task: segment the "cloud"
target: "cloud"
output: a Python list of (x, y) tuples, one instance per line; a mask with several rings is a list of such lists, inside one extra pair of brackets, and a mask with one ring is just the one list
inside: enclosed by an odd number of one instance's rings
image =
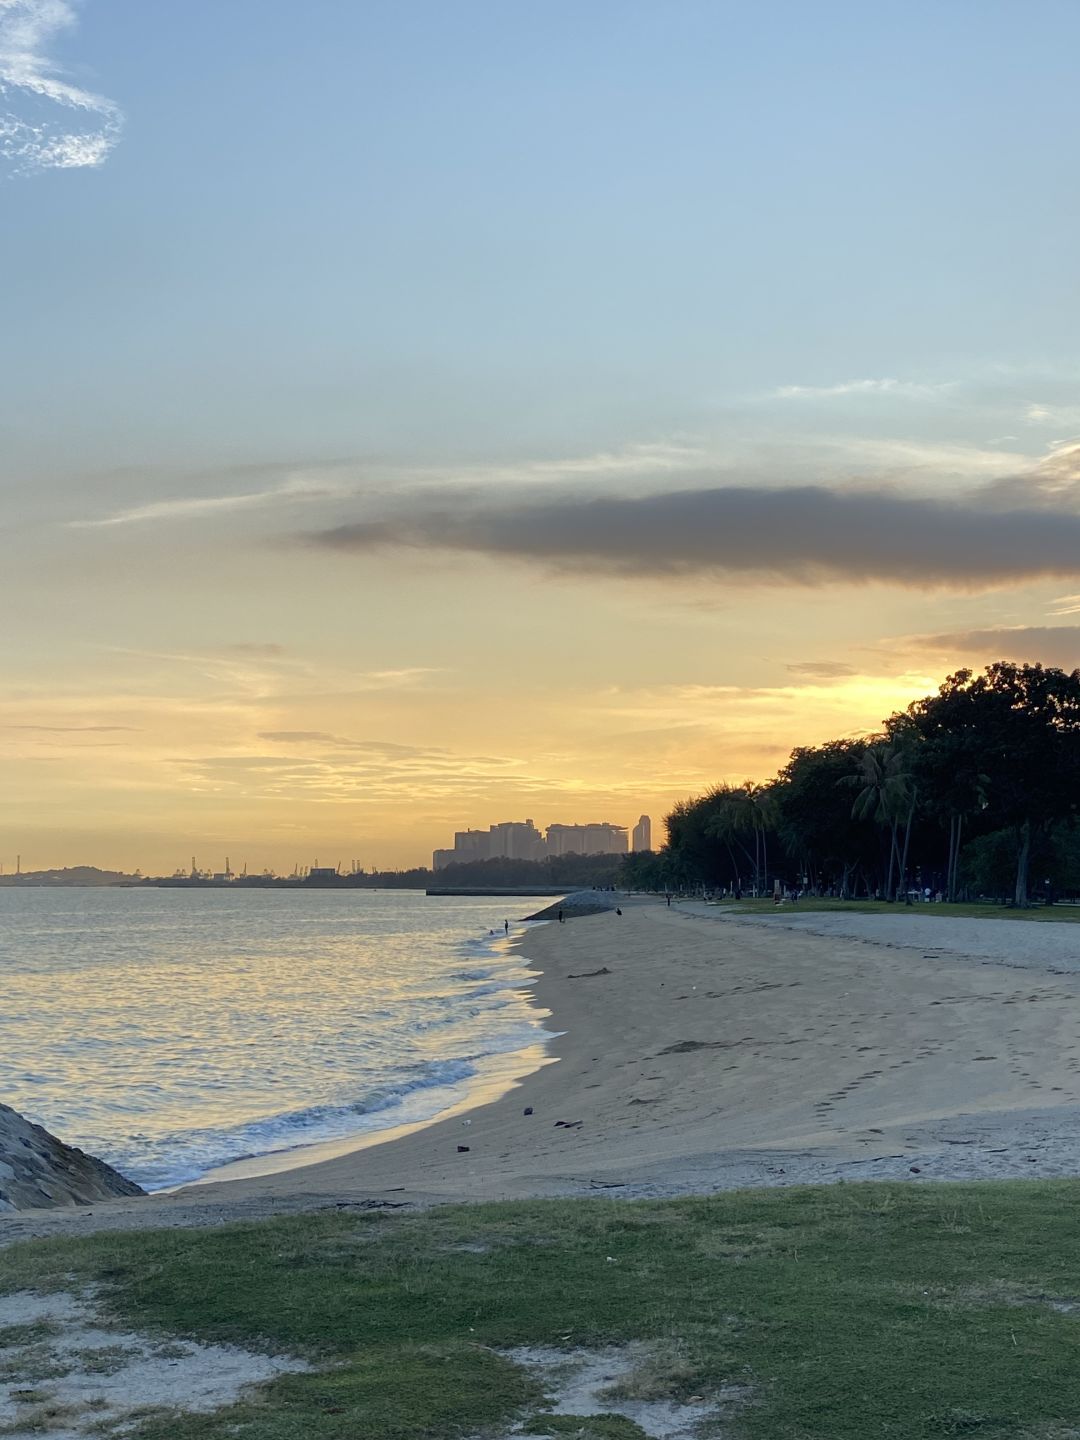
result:
[(297, 475), (280, 485), (266, 489), (226, 495), (183, 497), (150, 502), (123, 510), (101, 518), (69, 521), (70, 528), (104, 528), (140, 523), (208, 518), (232, 512), (333, 497), (346, 493), (330, 481)]
[(231, 654), (247, 655), (264, 658), (273, 658), (286, 653), (286, 647), (280, 643), (270, 642), (234, 642), (222, 648)]
[(445, 757), (449, 752), (440, 749), (428, 748), (421, 750), (414, 746), (401, 745), (379, 740), (374, 741), (356, 740), (322, 731), (310, 730), (259, 731), (258, 738), (272, 743), (290, 745), (318, 745), (331, 746), (337, 749), (355, 750), (390, 757), (423, 754), (429, 758)]
[[(809, 585), (880, 581), (911, 587), (971, 589), (1044, 577), (1080, 575), (1080, 512), (1054, 477), (1038, 476), (1017, 483), (1007, 507), (1002, 494), (987, 487), (950, 502), (888, 490), (836, 490), (815, 484), (778, 489), (722, 485), (640, 496), (526, 494), (504, 498), (475, 493), (459, 495), (453, 503), (413, 495), (390, 518), (363, 519), (302, 537), (319, 547), (357, 555), (390, 549), (454, 552), (531, 561), (557, 570), (627, 577), (739, 577), (774, 583)], [(1059, 503), (1047, 504), (1042, 482), (1050, 483)]]
[(907, 647), (921, 651), (990, 660), (1038, 661), (1070, 670), (1080, 666), (1080, 626), (1002, 626), (909, 637), (904, 643)]
[(6, 161), (15, 174), (51, 169), (93, 168), (101, 165), (118, 141), (124, 115), (112, 101), (64, 80), (57, 64), (46, 53), (57, 34), (76, 25), (76, 9), (70, 0), (0, 0), (0, 108), (0, 160)]
[(1025, 419), (1031, 425), (1047, 424), (1066, 427), (1080, 426), (1080, 405), (1055, 405), (1036, 402), (1028, 405), (1025, 414)]
[(953, 382), (934, 384), (901, 381), (893, 378), (867, 378), (841, 382), (827, 386), (790, 385), (779, 387), (772, 393), (772, 398), (801, 400), (805, 399), (820, 400), (833, 398), (860, 397), (934, 398), (953, 388)]
[(138, 727), (122, 725), (53, 725), (31, 724), (4, 724), (0, 728), (11, 730), (51, 733), (104, 733), (123, 732), (138, 733)]
[(1066, 509), (1075, 514), (1080, 513), (1080, 443), (1069, 441), (1057, 445), (1035, 466), (1022, 474), (1001, 477), (989, 483), (981, 492), (981, 501), (998, 509), (1020, 506)]
[(853, 666), (840, 662), (828, 661), (804, 662), (787, 664), (786, 668), (790, 673), (809, 678), (824, 679), (847, 677), (858, 673)]

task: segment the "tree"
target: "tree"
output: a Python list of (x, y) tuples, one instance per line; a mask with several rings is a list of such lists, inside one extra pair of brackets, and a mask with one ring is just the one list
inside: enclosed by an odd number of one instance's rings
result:
[(715, 791), (716, 805), (706, 824), (706, 832), (721, 839), (727, 847), (737, 874), (738, 870), (732, 845), (738, 845), (750, 859), (744, 840), (751, 835), (754, 843), (753, 864), (755, 893), (768, 885), (768, 858), (767, 835), (773, 821), (770, 788), (748, 780), (738, 787), (723, 785)]
[[(1014, 904), (1027, 905), (1032, 851), (1054, 824), (1075, 819), (1080, 801), (1080, 670), (1069, 673), (1053, 667), (998, 661), (977, 676), (965, 669), (947, 678), (936, 694), (909, 708), (912, 721), (936, 749), (939, 766), (964, 756), (968, 762), (963, 787), (967, 795), (982, 794), (983, 819), (990, 829), (1010, 828), (1015, 842)], [(942, 790), (948, 790), (948, 779), (942, 776)]]
[(863, 866), (870, 862), (874, 852), (873, 828), (853, 815), (849, 791), (844, 783), (856, 768), (866, 747), (864, 740), (835, 740), (818, 747), (795, 748), (771, 789), (778, 833), (784, 848), (813, 887), (821, 889), (834, 888), (847, 899), (851, 877)]
[(906, 865), (907, 844), (902, 863), (897, 838), (901, 818), (908, 816), (908, 838), (914, 807), (907, 751), (901, 742), (881, 738), (867, 745), (859, 757), (857, 771), (849, 779), (859, 791), (852, 805), (852, 815), (860, 819), (871, 820), (887, 832), (889, 844), (884, 888), (886, 900), (894, 899), (893, 870), (898, 867), (902, 873)]

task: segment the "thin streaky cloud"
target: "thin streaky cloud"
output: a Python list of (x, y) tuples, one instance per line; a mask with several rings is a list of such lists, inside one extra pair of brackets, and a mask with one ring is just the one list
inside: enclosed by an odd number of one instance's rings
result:
[(772, 393), (772, 398), (821, 400), (833, 398), (858, 397), (935, 398), (954, 388), (954, 382), (934, 383), (909, 382), (886, 377), (849, 380), (826, 386), (801, 385), (797, 384), (778, 387)]
[(348, 493), (329, 482), (295, 479), (269, 489), (228, 495), (174, 498), (146, 503), (101, 518), (67, 521), (68, 528), (106, 528), (132, 524), (177, 521), (207, 518), (225, 513), (333, 497)]
[(106, 733), (123, 732), (138, 733), (138, 727), (123, 725), (59, 725), (16, 723), (8, 723), (0, 727), (6, 730), (49, 733)]
[(0, 158), (17, 174), (52, 169), (94, 168), (102, 165), (118, 141), (123, 124), (123, 113), (112, 100), (69, 82), (47, 52), (56, 35), (76, 25), (76, 7), (67, 0), (0, 0), (0, 127)]
[(808, 662), (789, 663), (786, 667), (789, 673), (813, 679), (835, 679), (852, 676), (857, 673), (854, 667), (844, 662), (828, 661)]

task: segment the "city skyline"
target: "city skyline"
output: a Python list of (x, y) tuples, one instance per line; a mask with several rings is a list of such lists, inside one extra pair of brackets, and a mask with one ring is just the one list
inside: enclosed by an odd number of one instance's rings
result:
[[(581, 823), (549, 822), (546, 827), (538, 828), (529, 816), (523, 821), (495, 822), (486, 829), (456, 830), (453, 847), (436, 847), (432, 856), (432, 870), (439, 870), (451, 864), (498, 858), (517, 859), (533, 861), (566, 855), (626, 854), (633, 850), (650, 847), (630, 843), (630, 827), (607, 821), (589, 821)], [(651, 820), (643, 814), (634, 828), (634, 840), (647, 831), (651, 834)]]
[(0, 860), (171, 869), (191, 851), (290, 869), (300, 855), (344, 855), (389, 868), (424, 863), (449, 834), (501, 815), (656, 816), (714, 784), (767, 779), (795, 746), (869, 733), (956, 668), (1007, 658), (1080, 664), (1080, 302), (1074, 280), (1080, 221), (1059, 157), (1080, 123), (1080, 9), (1049, 0), (1034, 7), (921, 0), (897, 10), (832, 0), (818, 6), (554, 0), (543, 7), (309, 3), (303, 20), (280, 0), (150, 7), (135, 0), (22, 0), (0, 8), (0, 262), (8, 279), (0, 393), (0, 518), (6, 537), (0, 716)]

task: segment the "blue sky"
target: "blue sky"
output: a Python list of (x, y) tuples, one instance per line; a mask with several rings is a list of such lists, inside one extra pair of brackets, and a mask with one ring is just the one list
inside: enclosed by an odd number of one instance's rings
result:
[[(1072, 3), (909, 5), (544, 4), (200, 3), (88, 0), (54, 51), (80, 83), (111, 97), (127, 116), (123, 136), (101, 168), (38, 174), (5, 184), (2, 249), (9, 325), (20, 337), (4, 388), (22, 446), (58, 461), (118, 461), (333, 456), (364, 452), (555, 452), (716, 423), (722, 407), (785, 384), (831, 385), (862, 377), (979, 383), (994, 363), (1055, 375), (1074, 360), (1080, 215), (1069, 150), (1080, 116), (1072, 66), (1080, 43), (1080, 12)], [(51, 420), (58, 393), (65, 409), (62, 438)]]
[[(1070, 0), (933, 4), (385, 3), (257, 0), (0, 0), (0, 240), (6, 341), (0, 360), (0, 496), (13, 546), (9, 593), (31, 620), (5, 641), (22, 724), (48, 726), (57, 695), (136, 736), (99, 794), (65, 752), (53, 794), (88, 786), (86, 811), (129, 807), (181, 742), (187, 765), (203, 705), (224, 716), (209, 758), (251, 757), (258, 733), (331, 734), (350, 722), (352, 739), (447, 743), (469, 776), (474, 706), (498, 675), (521, 687), (507, 735), (476, 736), (484, 755), (521, 765), (519, 789), (444, 790), (404, 839), (397, 819), (341, 811), (331, 837), (370, 825), (395, 856), (441, 842), (442, 827), (554, 792), (574, 805), (642, 808), (648, 741), (618, 770), (603, 734), (667, 725), (680, 696), (722, 678), (743, 696), (773, 686), (784, 721), (740, 730), (726, 701), (687, 748), (674, 792), (780, 758), (804, 714), (865, 722), (954, 662), (996, 657), (1000, 627), (1031, 632), (1072, 613), (1067, 537), (1080, 509), (1080, 197), (1078, 183), (1080, 8)], [(652, 588), (633, 593), (604, 543), (561, 557), (522, 540), (515, 506), (542, 496), (561, 505), (544, 523), (575, 528), (574, 499), (641, 499), (619, 532)], [(917, 536), (944, 497), (989, 516), (956, 577), (875, 548), (874, 498), (900, 495)], [(849, 539), (884, 580), (854, 608), (845, 585), (868, 581), (807, 540), (806, 506), (853, 486), (870, 496)], [(259, 793), (247, 770), (224, 817), (211, 797), (187, 821), (223, 843), (258, 831)], [(750, 574), (729, 545), (741, 487), (776, 495)], [(561, 624), (551, 661), (573, 697), (536, 729), (537, 704), (516, 653), (545, 654)], [(657, 536), (655, 495), (718, 487), (693, 534)], [(1013, 578), (978, 557), (1015, 508), (1038, 510)], [(817, 659), (864, 698), (790, 697), (790, 665)], [(565, 637), (582, 613), (641, 642), (598, 657)], [(432, 644), (432, 616), (489, 640)], [(40, 806), (45, 768), (18, 770), (28, 812)], [(562, 744), (584, 712), (608, 717), (595, 735)], [(1072, 655), (1076, 636), (1060, 623), (1046, 654)], [(701, 524), (716, 527), (716, 563), (700, 562)], [(128, 816), (123, 846), (159, 843)], [(494, 616), (492, 595), (514, 596), (514, 625)], [(262, 657), (241, 679), (224, 654)], [(468, 519), (450, 547), (441, 514)], [(400, 670), (401, 710), (380, 709)], [(115, 707), (135, 695), (143, 709), (116, 723)], [(383, 618), (359, 640), (355, 614)]]

